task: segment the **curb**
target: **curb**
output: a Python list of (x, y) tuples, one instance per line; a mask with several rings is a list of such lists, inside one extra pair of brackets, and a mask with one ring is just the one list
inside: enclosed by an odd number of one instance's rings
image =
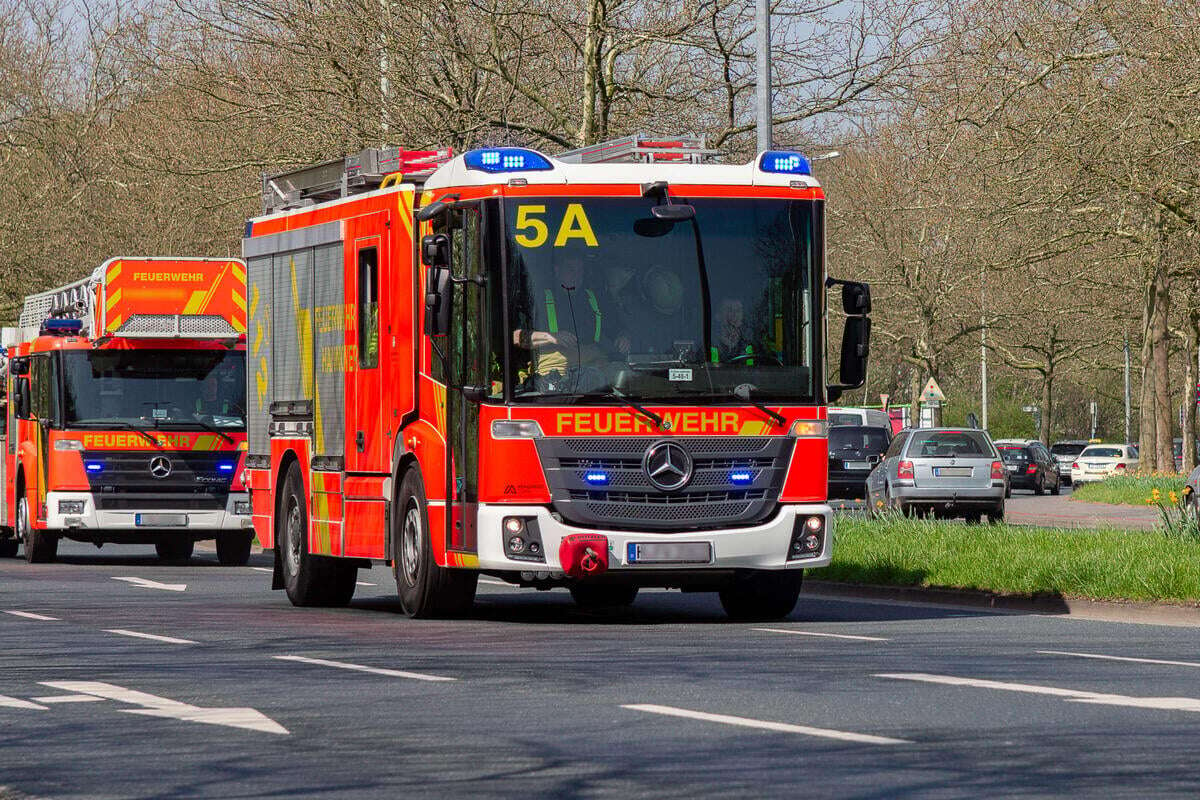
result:
[(999, 613), (1027, 613), (1102, 621), (1189, 627), (1200, 627), (1200, 605), (1186, 605), (1137, 601), (1107, 601), (1051, 595), (1009, 595), (979, 590), (973, 590), (855, 584), (805, 579), (803, 593), (808, 595), (921, 604), (987, 610)]

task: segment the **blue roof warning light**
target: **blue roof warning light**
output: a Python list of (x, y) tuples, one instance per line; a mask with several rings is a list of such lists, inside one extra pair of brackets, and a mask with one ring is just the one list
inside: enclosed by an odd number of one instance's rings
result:
[(798, 175), (811, 175), (811, 165), (809, 159), (800, 153), (787, 151), (765, 151), (760, 158), (759, 167), (763, 172)]
[(520, 148), (489, 148), (468, 151), (464, 157), (465, 166), (469, 169), (493, 173), (552, 170), (553, 166), (546, 157), (534, 151)]

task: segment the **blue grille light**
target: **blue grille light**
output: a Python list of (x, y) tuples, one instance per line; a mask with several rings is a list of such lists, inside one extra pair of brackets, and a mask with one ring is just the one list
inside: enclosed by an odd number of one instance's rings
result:
[(87, 462), (85, 467), (88, 472), (99, 472), (103, 471), (103, 463), (99, 462)]
[(748, 471), (736, 471), (729, 474), (729, 481), (734, 484), (742, 485), (751, 483), (753, 480), (753, 474)]
[(762, 171), (772, 173), (799, 175), (811, 175), (811, 165), (807, 157), (797, 152), (781, 151), (765, 151), (760, 159), (759, 166)]
[(467, 169), (496, 173), (527, 171), (550, 171), (554, 168), (546, 157), (534, 151), (520, 148), (490, 148), (468, 151), (463, 158)]
[(234, 464), (226, 462), (227, 463), (221, 463), (218, 465), (218, 469), (223, 472), (232, 472), (236, 466)]
[(585, 479), (589, 484), (596, 485), (603, 485), (608, 483), (609, 479), (608, 474), (604, 472), (596, 472), (595, 471), (585, 473)]

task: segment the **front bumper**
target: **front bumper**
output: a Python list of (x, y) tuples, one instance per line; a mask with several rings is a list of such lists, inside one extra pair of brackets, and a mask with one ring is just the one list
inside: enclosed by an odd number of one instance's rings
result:
[(994, 506), (1004, 501), (1005, 487), (1002, 482), (998, 482), (989, 487), (969, 488), (945, 488), (937, 487), (931, 488), (919, 487), (892, 486), (891, 493), (893, 497), (909, 505), (915, 505), (963, 507), (970, 506), (980, 507)]
[[(252, 528), (252, 518), (248, 513), (244, 515), (234, 513), (236, 503), (249, 504), (249, 495), (245, 492), (230, 492), (224, 509), (182, 510), (165, 507), (112, 510), (98, 510), (91, 492), (64, 492), (52, 491), (47, 493), (47, 514), (46, 525), (47, 529), (62, 530), (101, 531), (105, 530), (124, 531), (139, 531), (148, 529), (137, 524), (137, 514), (187, 514), (187, 526), (169, 529), (193, 534), (198, 531), (237, 531)], [(75, 501), (83, 503), (83, 511), (79, 513), (63, 513), (59, 511), (59, 501)]]
[[(607, 537), (609, 548), (609, 573), (623, 571), (633, 572), (660, 569), (682, 570), (731, 569), (801, 569), (828, 566), (832, 558), (833, 540), (833, 512), (828, 504), (780, 505), (776, 515), (768, 522), (744, 528), (670, 532), (644, 532), (577, 527), (555, 520), (545, 506), (484, 505), (478, 507), (478, 552), (480, 569), (503, 571), (557, 571), (562, 569), (558, 556), (561, 539), (572, 534), (595, 533)], [(712, 561), (707, 564), (689, 564), (685, 566), (629, 564), (626, 558), (630, 544), (707, 542), (712, 546)], [(510, 559), (504, 551), (503, 517), (532, 517), (536, 519), (543, 545), (545, 562)], [(795, 522), (816, 514), (825, 519), (825, 535), (821, 552), (815, 557), (788, 561), (787, 556)]]

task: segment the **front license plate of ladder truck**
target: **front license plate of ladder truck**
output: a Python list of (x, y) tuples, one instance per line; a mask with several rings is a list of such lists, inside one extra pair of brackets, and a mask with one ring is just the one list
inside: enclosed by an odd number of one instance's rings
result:
[(631, 543), (627, 546), (627, 563), (632, 564), (707, 564), (712, 562), (712, 543), (705, 542)]

